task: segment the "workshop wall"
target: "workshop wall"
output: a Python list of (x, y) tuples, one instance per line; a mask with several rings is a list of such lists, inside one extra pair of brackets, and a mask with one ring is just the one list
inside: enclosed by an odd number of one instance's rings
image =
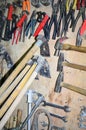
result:
[[(80, 130), (78, 123), (79, 121), (78, 119), (80, 112), (82, 106), (86, 106), (86, 96), (80, 94), (70, 90), (63, 87), (60, 93), (54, 91), (57, 77), (58, 77), (59, 73), (57, 70), (58, 56), (54, 56), (55, 49), (54, 47), (57, 39), (61, 37), (56, 37), (56, 39), (54, 41), (52, 38), (53, 30), (54, 28), (53, 25), (50, 34), (50, 39), (48, 43), (50, 51), (50, 57), (45, 57), (49, 64), (51, 78), (41, 77), (43, 76), (38, 75), (39, 80), (33, 80), (35, 81), (31, 84), (30, 89), (35, 90), (35, 91), (40, 93), (44, 96), (46, 101), (57, 104), (62, 105), (66, 105), (70, 106), (71, 110), (71, 112), (65, 112), (62, 110), (51, 107), (45, 107), (44, 109), (48, 110), (49, 112), (57, 114), (63, 116), (67, 116), (68, 118), (67, 117), (68, 122), (64, 122), (61, 120), (57, 118), (52, 118), (52, 125), (54, 125), (60, 127), (65, 127), (66, 130)], [(25, 42), (18, 42), (17, 44), (13, 44), (12, 46), (12, 40), (8, 41), (1, 40), (1, 43), (7, 50), (12, 59), (13, 63), (16, 63), (19, 59), (26, 51), (31, 45), (30, 46), (30, 42), (32, 42), (32, 39), (30, 39), (27, 37), (25, 37)], [(86, 72), (81, 70), (75, 69), (68, 67), (64, 66), (64, 82), (81, 88), (86, 89)], [(86, 59), (86, 54), (84, 53), (79, 52), (71, 50), (71, 51), (64, 50), (60, 51), (65, 54), (64, 55), (65, 58), (68, 62), (77, 64), (81, 65), (86, 66), (86, 62), (85, 57)], [(72, 32), (71, 28), (68, 28), (68, 31), (66, 35), (69, 38), (65, 40), (64, 43), (65, 44), (75, 45), (76, 41), (77, 33), (82, 23), (82, 17), (79, 18), (81, 19), (79, 19), (74, 32)], [(27, 115), (27, 93), (22, 99), (20, 103), (14, 111), (12, 116), (17, 114), (16, 113), (17, 109), (21, 109), (23, 114), (22, 119), (23, 122), (24, 120)], [(33, 11), (33, 10), (45, 12), (47, 13), (47, 15), (51, 17), (52, 11), (51, 5), (47, 6), (43, 6), (41, 3), (41, 5), (39, 8), (35, 8), (35, 7), (31, 5), (31, 8), (30, 13), (28, 17), (28, 21)], [(8, 69), (5, 61), (4, 60), (3, 67), (3, 77), (7, 71), (8, 72), (9, 69)], [(82, 43), (81, 47), (82, 46), (86, 47), (86, 40), (84, 37)], [(16, 8), (18, 9), (14, 11), (18, 14), (20, 14), (21, 10), (20, 8)], [(77, 16), (78, 10), (76, 10), (75, 15), (76, 16)], [(44, 32), (42, 31), (39, 33), (44, 35)], [(39, 54), (41, 52), (39, 51), (35, 54)], [(82, 129), (85, 130), (86, 128)], [(9, 0), (7, 1), (11, 2)], [(57, 0), (55, 0), (56, 3)]]

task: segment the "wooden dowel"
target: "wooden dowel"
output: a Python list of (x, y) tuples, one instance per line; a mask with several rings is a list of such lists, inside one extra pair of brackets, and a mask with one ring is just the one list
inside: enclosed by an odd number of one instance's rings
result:
[(19, 103), (25, 94), (28, 90), (28, 89), (33, 81), (37, 75), (37, 72), (33, 72), (29, 79), (23, 88), (20, 93), (16, 98), (9, 108), (4, 115), (0, 122), (0, 130), (2, 129), (11, 115), (15, 109), (16, 107)]
[(85, 96), (86, 96), (86, 90), (72, 85), (62, 82), (61, 84), (61, 88), (62, 87), (69, 89), (73, 91), (81, 94)]
[(86, 47), (80, 47), (82, 46), (78, 47), (73, 45), (65, 44), (63, 44), (62, 46), (62, 50), (72, 50), (84, 53), (86, 53)]
[(15, 88), (21, 80), (25, 74), (30, 68), (30, 67), (31, 66), (27, 65), (20, 74), (13, 82), (6, 90), (4, 93), (3, 91), (3, 93), (0, 97), (0, 106), (6, 99)]
[(72, 68), (81, 70), (86, 71), (86, 66), (79, 65), (71, 63), (65, 62), (63, 62), (63, 66), (67, 66)]
[(28, 60), (32, 59), (31, 58), (34, 54), (39, 48), (35, 43), (33, 46), (29, 51), (24, 57), (23, 59), (17, 66), (10, 75), (7, 79), (3, 84), (0, 89), (0, 95), (5, 91), (12, 82), (14, 79), (15, 78), (16, 78), (18, 74), (22, 69), (28, 61)]
[(35, 69), (37, 65), (36, 63), (34, 64), (33, 65), (29, 71), (25, 76), (18, 86), (15, 90), (14, 92), (13, 90), (13, 92), (8, 99), (1, 108), (0, 111), (0, 119), (1, 119), (3, 115), (4, 115), (7, 110), (11, 105), (16, 98), (19, 94), (29, 79), (31, 75)]

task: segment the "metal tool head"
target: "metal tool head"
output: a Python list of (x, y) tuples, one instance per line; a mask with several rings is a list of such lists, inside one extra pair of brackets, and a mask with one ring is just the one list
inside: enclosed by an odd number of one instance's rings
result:
[(64, 73), (62, 72), (60, 72), (57, 78), (54, 91), (60, 93), (61, 91), (61, 83), (64, 79)]
[(55, 56), (59, 56), (60, 52), (61, 49), (62, 51), (62, 42), (67, 39), (69, 38), (67, 37), (62, 37), (58, 39), (57, 40), (54, 47), (55, 49), (55, 53), (54, 54)]
[(80, 34), (80, 28), (77, 33), (76, 42), (76, 46), (79, 46), (77, 47), (81, 46), (82, 42), (82, 36)]
[(30, 61), (26, 64), (33, 65), (35, 61), (38, 65), (39, 65), (37, 69), (36, 68), (37, 73), (39, 70), (39, 74), (45, 77), (51, 78), (50, 72), (50, 68), (48, 62), (44, 57), (40, 56), (33, 56), (31, 60), (28, 60)]
[(40, 48), (40, 54), (43, 56), (49, 57), (50, 55), (50, 51), (49, 47), (48, 42), (46, 42), (43, 44), (42, 45)]
[[(38, 41), (36, 43), (40, 47), (43, 44), (47, 42), (47, 39), (43, 35), (38, 35), (36, 39)], [(39, 42), (39, 41), (41, 41)], [(40, 43), (40, 42), (42, 42)]]
[(58, 60), (57, 67), (57, 71), (61, 71), (59, 72), (63, 71), (63, 65), (62, 64), (64, 60), (64, 53), (60, 53)]

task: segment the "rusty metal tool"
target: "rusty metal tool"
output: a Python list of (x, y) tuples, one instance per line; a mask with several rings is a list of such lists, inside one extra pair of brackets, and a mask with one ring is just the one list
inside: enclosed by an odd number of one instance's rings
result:
[(61, 88), (63, 87), (73, 91), (81, 94), (85, 96), (86, 96), (86, 90), (82, 88), (74, 86), (70, 84), (66, 83), (63, 82), (63, 72), (60, 72), (58, 77), (57, 78), (55, 88), (56, 93), (57, 92), (61, 92)]
[(58, 56), (60, 54), (60, 50), (66, 50), (75, 51), (79, 52), (86, 53), (86, 47), (79, 47), (72, 45), (68, 44), (64, 44), (63, 41), (68, 38), (63, 37), (58, 39), (57, 40), (54, 47), (55, 49), (55, 53), (53, 54)]
[(71, 67), (72, 68), (81, 70), (86, 71), (86, 66), (76, 64), (68, 62), (68, 61), (64, 59), (64, 54), (62, 53), (60, 53), (57, 66), (57, 71), (63, 71), (63, 66)]

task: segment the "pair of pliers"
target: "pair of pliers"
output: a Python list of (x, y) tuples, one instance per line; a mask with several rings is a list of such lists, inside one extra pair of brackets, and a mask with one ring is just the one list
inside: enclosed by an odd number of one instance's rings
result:
[(28, 11), (26, 12), (30, 13), (30, 1), (28, 0), (23, 0), (22, 5), (22, 11)]
[(79, 11), (74, 21), (74, 23), (72, 27), (72, 32), (76, 31), (75, 30), (76, 25), (81, 15), (82, 17), (83, 22), (85, 18), (85, 13), (86, 9), (85, 4), (85, 0), (81, 0), (80, 7)]
[(76, 39), (76, 46), (81, 46), (82, 42), (82, 34), (83, 36), (86, 30), (86, 19), (85, 19), (78, 31)]

